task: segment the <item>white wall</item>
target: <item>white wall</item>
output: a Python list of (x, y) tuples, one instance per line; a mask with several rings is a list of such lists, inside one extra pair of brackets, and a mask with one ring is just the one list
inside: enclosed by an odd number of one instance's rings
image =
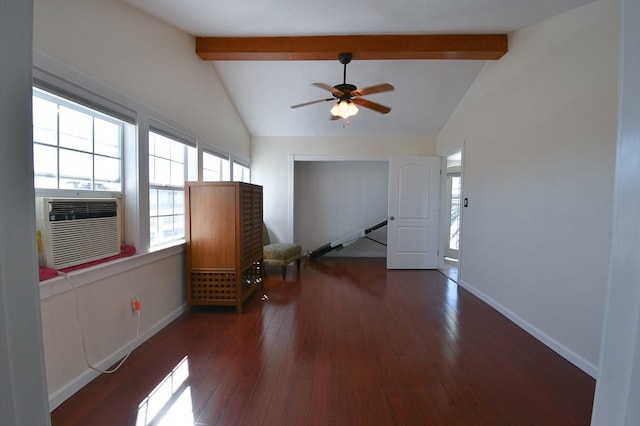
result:
[(211, 63), (204, 62), (196, 55), (194, 38), (139, 11), (118, 1), (88, 0), (35, 0), (34, 21), (34, 50), (61, 63), (67, 67), (169, 118), (194, 132), (194, 136), (202, 137), (223, 150), (244, 159), (249, 159), (249, 135), (219, 79)]
[(461, 283), (590, 374), (596, 375), (604, 311), (608, 264), (611, 242), (612, 203), (616, 132), (618, 49), (618, 6), (616, 0), (600, 0), (516, 32), (509, 39), (509, 53), (499, 61), (487, 63), (439, 136), (440, 153), (465, 141), (464, 164), (464, 196), (469, 198), (469, 207), (463, 210)]
[[(303, 252), (307, 250), (312, 251), (334, 240), (359, 229), (366, 229), (386, 220), (388, 211), (388, 184), (389, 174), (387, 161), (297, 161), (295, 166), (294, 211), (294, 241), (302, 246)], [(341, 251), (352, 256), (371, 256), (372, 252), (368, 244), (359, 246), (357, 251), (353, 246)], [(381, 250), (375, 250), (376, 256)]]
[(289, 182), (289, 156), (300, 156), (308, 158), (316, 156), (320, 159), (346, 160), (385, 159), (391, 156), (413, 155), (418, 156), (432, 156), (437, 154), (437, 141), (434, 135), (422, 137), (396, 137), (392, 138), (376, 137), (333, 138), (311, 137), (253, 137), (251, 142), (252, 164), (252, 182), (264, 186), (264, 219), (269, 225), (273, 241), (290, 242), (292, 237), (288, 228), (288, 210), (289, 194), (294, 182)]
[[(88, 367), (87, 363), (100, 369), (107, 369), (132, 349), (154, 334), (184, 311), (184, 255), (181, 246), (173, 249), (124, 259), (109, 265), (70, 273), (68, 277), (59, 277), (41, 283), (42, 317), (47, 380), (51, 408), (54, 408), (99, 374)], [(140, 336), (136, 341), (137, 320), (131, 313), (131, 303), (135, 296), (141, 301)], [(87, 350), (85, 358), (82, 340), (84, 334)]]
[(36, 270), (35, 224), (32, 156), (32, 145), (22, 142), (31, 138), (31, 51), (32, 1), (9, 2), (2, 0), (0, 4), (0, 56), (2, 60), (0, 67), (0, 200), (0, 270), (0, 396), (0, 424), (9, 426), (49, 425), (50, 421), (48, 412), (38, 288)]

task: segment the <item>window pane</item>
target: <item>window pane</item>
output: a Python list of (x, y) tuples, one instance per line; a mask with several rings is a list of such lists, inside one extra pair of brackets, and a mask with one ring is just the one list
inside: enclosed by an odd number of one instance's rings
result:
[(38, 144), (34, 144), (34, 185), (38, 188), (57, 188), (58, 183), (57, 176), (58, 152), (57, 148)]
[(174, 227), (173, 238), (175, 239), (179, 239), (184, 238), (185, 234), (185, 216), (183, 215), (175, 215), (174, 218)]
[(121, 191), (121, 163), (119, 159), (97, 156), (94, 157), (95, 163), (95, 177), (94, 189), (98, 190)]
[(223, 162), (226, 162), (228, 165), (228, 161), (216, 155), (213, 155), (203, 151), (203, 181), (219, 181), (223, 180)]
[(158, 190), (151, 187), (150, 192), (149, 203), (150, 215), (153, 216), (157, 216), (158, 214), (157, 205), (158, 207)]
[(233, 181), (249, 182), (249, 168), (242, 165), (234, 162), (233, 165)]
[(184, 152), (185, 148), (184, 144), (178, 142), (172, 141), (171, 148), (171, 160), (176, 162), (183, 163), (184, 163), (184, 158), (185, 154)]
[(449, 249), (455, 250), (459, 250), (459, 244), (460, 218), (459, 214), (460, 210), (461, 184), (461, 177), (450, 177), (451, 181), (451, 196), (450, 219), (450, 224)]
[(210, 154), (206, 152), (203, 152), (203, 169), (207, 169), (213, 171), (217, 170), (219, 166), (219, 158)]
[(169, 190), (158, 190), (158, 216), (169, 215), (173, 215), (173, 191)]
[(158, 218), (159, 226), (159, 236), (158, 241), (160, 244), (172, 241), (174, 238), (173, 220), (173, 216), (162, 216)]
[(218, 177), (212, 171), (205, 169), (203, 169), (203, 181), (217, 181), (216, 177)]
[(95, 132), (95, 153), (97, 154), (119, 158), (120, 156), (120, 136), (122, 131), (120, 125), (97, 118), (94, 120)]
[(185, 202), (184, 197), (185, 199), (184, 191), (173, 191), (174, 199), (174, 214), (178, 215), (180, 214), (184, 214), (184, 204)]
[(60, 172), (60, 189), (81, 189), (92, 190), (92, 182), (93, 168), (92, 155), (88, 153), (84, 153), (61, 149), (59, 152), (60, 158), (59, 162)]
[(193, 147), (187, 147), (187, 178), (190, 181), (197, 181), (198, 177), (197, 160), (197, 149)]
[(60, 126), (59, 145), (63, 147), (89, 152), (93, 152), (93, 117), (79, 111), (62, 106), (60, 106)]
[(184, 186), (185, 179), (184, 176), (184, 164), (180, 163), (171, 162), (171, 186), (177, 186), (181, 187)]
[(149, 180), (150, 184), (152, 184), (156, 182), (155, 175), (155, 161), (156, 157), (150, 155), (149, 158)]
[(150, 219), (150, 245), (157, 245), (158, 243), (158, 222), (157, 218), (153, 217), (151, 218)]
[(155, 157), (155, 174), (154, 178), (150, 183), (157, 185), (169, 185), (171, 182), (171, 165), (169, 160), (164, 159)]
[(34, 142), (53, 145), (57, 145), (58, 119), (58, 106), (54, 103), (38, 97), (33, 97), (33, 134)]
[(154, 133), (150, 132), (149, 135), (149, 155), (151, 156), (155, 156), (155, 142), (156, 136)]
[(229, 181), (230, 179), (230, 161), (228, 160), (223, 159), (222, 162), (222, 173), (221, 180), (225, 181)]
[(172, 141), (165, 137), (154, 133), (150, 133), (155, 141), (155, 150), (154, 155), (157, 157), (161, 157), (167, 159), (171, 159), (171, 147)]

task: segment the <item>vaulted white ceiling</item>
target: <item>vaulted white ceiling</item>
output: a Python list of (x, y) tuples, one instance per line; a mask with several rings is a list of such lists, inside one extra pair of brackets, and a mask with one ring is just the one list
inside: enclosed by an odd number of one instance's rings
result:
[[(343, 67), (336, 58), (330, 61), (211, 61), (250, 133), (255, 136), (362, 136), (366, 135), (395, 136), (433, 135), (438, 133), (485, 63), (481, 60), (354, 60), (347, 66), (347, 82), (362, 88), (388, 81), (395, 87), (395, 91), (365, 96), (369, 100), (391, 107), (392, 111), (385, 115), (364, 108), (344, 127), (342, 120), (330, 121), (328, 112), (333, 102), (324, 102), (291, 110), (290, 105), (330, 97), (330, 93), (310, 85), (316, 81), (332, 86), (343, 81)], [(281, 36), (415, 34), (507, 34), (593, 0), (342, 0), (215, 0), (121, 0), (196, 37)]]

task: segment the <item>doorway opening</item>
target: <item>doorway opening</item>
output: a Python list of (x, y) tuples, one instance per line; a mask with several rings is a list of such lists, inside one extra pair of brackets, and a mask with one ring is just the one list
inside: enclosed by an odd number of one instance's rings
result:
[(444, 198), (445, 202), (445, 210), (444, 232), (445, 236), (444, 259), (441, 270), (448, 278), (457, 283), (459, 279), (460, 261), (461, 211), (462, 181), (462, 150), (450, 154), (446, 158), (446, 171), (445, 194)]

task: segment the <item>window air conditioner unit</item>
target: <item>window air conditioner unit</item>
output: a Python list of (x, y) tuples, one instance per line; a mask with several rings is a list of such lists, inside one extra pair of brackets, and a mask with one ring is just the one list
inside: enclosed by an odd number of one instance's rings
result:
[(41, 215), (41, 223), (44, 263), (49, 267), (57, 269), (73, 266), (119, 254), (121, 239), (120, 232), (121, 226), (117, 199), (80, 199), (42, 198)]

